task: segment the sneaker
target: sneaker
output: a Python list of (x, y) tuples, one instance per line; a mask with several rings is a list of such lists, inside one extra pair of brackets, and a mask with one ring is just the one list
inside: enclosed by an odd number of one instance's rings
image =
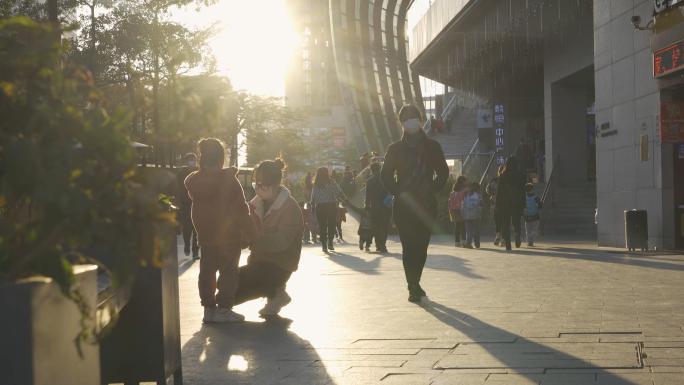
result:
[(328, 249), (324, 244), (322, 247), (322, 251), (325, 253), (328, 253)]
[(228, 323), (243, 322), (246, 318), (242, 315), (233, 311), (232, 309), (228, 308), (217, 308), (213, 316), (212, 321), (216, 323)]
[(380, 254), (384, 254), (388, 253), (388, 252), (387, 248), (379, 248), (378, 250), (377, 248), (377, 252), (382, 253)]
[(328, 250), (330, 250), (334, 251), (335, 249), (333, 244), (332, 242), (328, 244)]
[(494, 240), (494, 244), (495, 246), (499, 246), (500, 241), (498, 238)]
[(258, 313), (263, 317), (274, 316), (278, 314), (281, 309), (291, 302), (291, 298), (283, 288), (272, 298), (268, 298), (266, 305)]
[(202, 322), (205, 323), (210, 323), (214, 322), (213, 319), (216, 311), (216, 307), (205, 307), (204, 310), (204, 314)]

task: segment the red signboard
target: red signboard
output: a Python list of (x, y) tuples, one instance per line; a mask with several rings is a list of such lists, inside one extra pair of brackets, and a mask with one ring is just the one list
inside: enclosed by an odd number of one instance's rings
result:
[(662, 101), (660, 107), (660, 138), (663, 143), (677, 143), (684, 142), (684, 101)]
[(664, 76), (674, 72), (680, 69), (684, 68), (684, 58), (682, 58), (682, 53), (684, 53), (684, 39), (667, 47), (654, 52), (653, 59), (653, 73), (656, 78)]

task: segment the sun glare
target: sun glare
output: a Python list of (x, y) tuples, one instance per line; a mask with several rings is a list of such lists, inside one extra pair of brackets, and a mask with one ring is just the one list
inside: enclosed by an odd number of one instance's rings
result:
[(216, 24), (219, 32), (208, 43), (216, 57), (218, 74), (229, 76), (235, 89), (242, 89), (257, 94), (279, 96), (284, 96), (285, 75), (293, 53), (299, 41), (286, 7), (286, 0), (219, 0), (217, 4), (202, 8), (198, 11), (189, 8), (181, 11), (175, 17), (187, 25), (198, 27)]

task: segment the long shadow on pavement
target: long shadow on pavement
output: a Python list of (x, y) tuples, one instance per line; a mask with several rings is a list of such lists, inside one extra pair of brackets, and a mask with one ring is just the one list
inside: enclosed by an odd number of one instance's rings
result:
[(328, 254), (328, 259), (342, 266), (364, 274), (375, 275), (379, 274), (378, 270), (381, 258), (386, 257), (383, 255), (377, 255), (373, 258), (369, 260), (349, 254), (340, 252), (330, 251)]
[(277, 317), (264, 322), (247, 322), (235, 324), (204, 324), (182, 348), (183, 365), (185, 384), (194, 385), (239, 384), (298, 384), (326, 384), (333, 381), (323, 366), (316, 366), (320, 359), (313, 347), (305, 340), (288, 330), (291, 320)]
[[(455, 329), (474, 341), (487, 340), (486, 335), (495, 335), (497, 340), (506, 342), (487, 342), (468, 344), (459, 344), (449, 360), (442, 360), (435, 365), (442, 369), (490, 369), (494, 372), (503, 369), (514, 369), (518, 375), (528, 378), (531, 382), (544, 384), (543, 377), (546, 373), (524, 373), (536, 369), (561, 369), (567, 374), (573, 374), (572, 370), (578, 370), (574, 374), (578, 376), (586, 376), (590, 382), (581, 381), (582, 385), (592, 383), (596, 384), (629, 385), (634, 383), (606, 370), (619, 368), (614, 355), (609, 360), (594, 356), (598, 361), (606, 364), (603, 369), (583, 359), (542, 344), (535, 342), (482, 321), (474, 317), (430, 300), (425, 300), (420, 306), (428, 313), (446, 325)], [(631, 360), (624, 358), (629, 355), (624, 352), (622, 361), (626, 363)], [(637, 363), (635, 343), (635, 351), (631, 361)], [(482, 355), (485, 351), (494, 359)], [(579, 382), (562, 382), (566, 383), (581, 383)], [(629, 350), (630, 346), (624, 346)]]
[[(371, 275), (375, 275), (379, 274), (380, 262), (382, 258), (390, 257), (401, 260), (402, 258), (401, 254), (392, 253), (382, 254), (370, 254), (375, 256), (369, 260), (349, 254), (331, 251), (327, 256), (330, 260), (340, 265), (358, 272)], [(474, 272), (468, 265), (468, 261), (462, 258), (452, 255), (435, 255), (429, 254), (426, 264), (426, 269), (449, 271), (454, 271), (468, 278), (477, 279), (486, 279), (486, 278)]]
[(664, 258), (659, 260), (658, 256), (628, 253), (619, 253), (599, 250), (565, 247), (555, 247), (532, 249), (515, 249), (511, 252), (501, 249), (487, 249), (487, 251), (493, 251), (499, 253), (518, 255), (524, 255), (582, 260), (616, 264), (629, 265), (648, 268), (668, 270), (684, 271), (684, 258), (678, 263), (667, 262), (674, 260)]

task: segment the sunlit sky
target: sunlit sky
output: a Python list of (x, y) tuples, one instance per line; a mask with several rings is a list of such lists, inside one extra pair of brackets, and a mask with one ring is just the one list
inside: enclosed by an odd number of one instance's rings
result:
[(203, 27), (217, 23), (218, 33), (208, 43), (216, 57), (218, 73), (229, 77), (235, 89), (241, 89), (261, 95), (284, 96), (284, 80), (291, 54), (298, 43), (297, 36), (290, 21), (284, 0), (218, 0), (217, 4), (196, 10), (194, 6), (173, 12), (173, 18), (190, 27)]

